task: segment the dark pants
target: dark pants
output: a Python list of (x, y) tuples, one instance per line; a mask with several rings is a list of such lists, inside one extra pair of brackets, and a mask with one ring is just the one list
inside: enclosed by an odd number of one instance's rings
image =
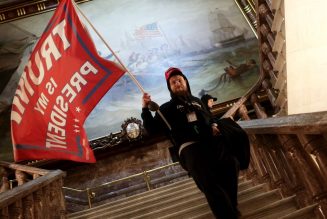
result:
[(191, 175), (199, 189), (204, 193), (211, 209), (216, 218), (221, 219), (237, 219), (237, 193), (238, 185), (239, 163), (235, 158), (227, 154), (222, 154), (223, 152), (224, 143), (219, 139), (219, 144), (214, 145), (204, 144), (199, 144), (201, 143), (191, 145), (183, 149), (181, 153), (180, 161), (182, 165), (188, 172)]

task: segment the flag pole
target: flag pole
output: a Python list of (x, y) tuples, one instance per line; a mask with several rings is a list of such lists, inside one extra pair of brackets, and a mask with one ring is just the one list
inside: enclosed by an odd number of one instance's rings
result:
[(140, 90), (142, 93), (146, 93), (144, 89), (141, 85), (137, 80), (135, 77), (127, 68), (116, 54), (106, 42), (102, 36), (96, 29), (90, 21), (79, 8), (75, 2), (74, 0), (70, 0), (72, 1), (74, 6), (79, 12), (83, 17), (89, 24), (98, 36), (103, 42), (105, 45), (110, 51), (114, 56), (119, 63), (125, 70), (137, 86)]

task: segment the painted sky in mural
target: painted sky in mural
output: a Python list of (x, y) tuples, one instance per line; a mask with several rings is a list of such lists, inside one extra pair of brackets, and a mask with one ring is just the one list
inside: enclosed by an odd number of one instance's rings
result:
[[(158, 1), (145, 0), (137, 1), (126, 0), (124, 1), (100, 1), (96, 3), (82, 5), (82, 9), (130, 71), (134, 74), (145, 90), (150, 93), (154, 101), (160, 104), (170, 99), (163, 73), (168, 67), (173, 66), (180, 68), (189, 78), (193, 95), (200, 97), (204, 93), (209, 93), (217, 97), (219, 102), (239, 97), (253, 85), (258, 76), (257, 69), (248, 71), (232, 80), (223, 69), (229, 66), (228, 60), (237, 66), (251, 59), (257, 59), (257, 45), (255, 37), (239, 10), (233, 1), (227, 0), (214, 1), (208, 0), (204, 1), (200, 0)], [(107, 94), (92, 112), (86, 122), (86, 127), (90, 140), (95, 138), (119, 131), (124, 120), (130, 117), (140, 118), (141, 98), (142, 93), (126, 74)], [(102, 56), (110, 59), (110, 52), (93, 32), (94, 39)]]

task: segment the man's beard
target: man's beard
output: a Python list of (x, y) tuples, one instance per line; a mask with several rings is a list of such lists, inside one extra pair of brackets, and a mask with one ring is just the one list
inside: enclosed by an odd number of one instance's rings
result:
[(177, 91), (173, 93), (173, 96), (178, 97), (186, 97), (190, 96), (190, 94), (188, 90), (184, 90), (182, 91)]

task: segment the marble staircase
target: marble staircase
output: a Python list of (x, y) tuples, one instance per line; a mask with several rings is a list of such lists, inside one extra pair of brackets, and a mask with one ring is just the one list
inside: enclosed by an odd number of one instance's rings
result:
[[(209, 219), (214, 218), (211, 212), (204, 196), (197, 188), (193, 180), (188, 178), (159, 188), (124, 198), (85, 210), (69, 214), (66, 218), (73, 219), (131, 219), (129, 218), (138, 219), (179, 219), (183, 218), (202, 219)], [(285, 197), (281, 196), (279, 189), (269, 190), (266, 184), (255, 185), (251, 180), (246, 180), (240, 176), (239, 189), (239, 208), (242, 213), (242, 218), (247, 219), (274, 219), (278, 218), (287, 219), (315, 219), (314, 211), (315, 205), (300, 209), (298, 207), (295, 200), (295, 196)]]

